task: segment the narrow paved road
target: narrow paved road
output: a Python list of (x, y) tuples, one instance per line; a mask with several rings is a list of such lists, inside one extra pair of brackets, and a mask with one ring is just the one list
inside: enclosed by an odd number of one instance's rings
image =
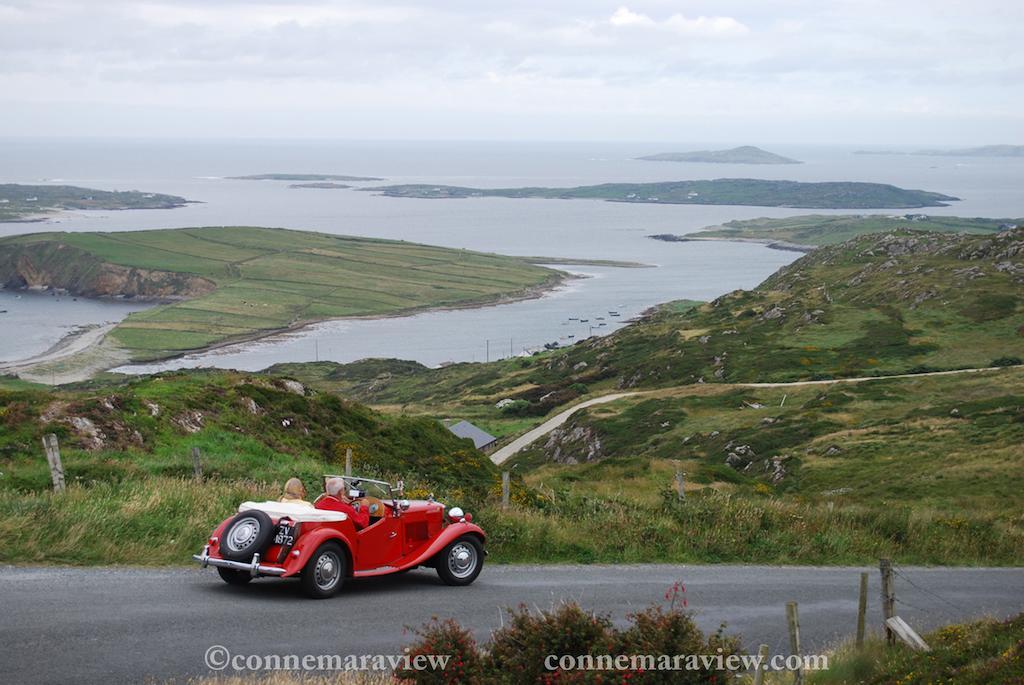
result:
[[(320, 602), (301, 597), (296, 582), (266, 579), (241, 588), (225, 586), (211, 569), (130, 569), (0, 568), (0, 666), (4, 683), (116, 683), (208, 674), (203, 655), (211, 645), (222, 645), (237, 655), (295, 654), (330, 655), (397, 654), (411, 639), (404, 626), (417, 627), (434, 616), (455, 618), (483, 640), (500, 624), (499, 611), (522, 604), (546, 608), (565, 598), (580, 602), (584, 607), (608, 613), (621, 624), (628, 613), (663, 601), (666, 590), (677, 581), (684, 582), (689, 605), (703, 630), (713, 631), (724, 621), (729, 632), (741, 635), (748, 650), (766, 642), (772, 653), (786, 654), (785, 601), (799, 601), (802, 640), (808, 653), (818, 652), (850, 636), (855, 629), (859, 571), (870, 570), (868, 625), (880, 627), (878, 570), (843, 567), (694, 566), (673, 565), (591, 566), (491, 566), (467, 589), (442, 586), (433, 572), (420, 570), (399, 576), (349, 582), (338, 597)], [(896, 579), (897, 613), (923, 631), (951, 621), (986, 615), (1005, 617), (1024, 611), (1024, 569), (905, 568)]]
[[(537, 440), (563, 424), (577, 411), (592, 406), (612, 402), (625, 397), (652, 394), (665, 389), (616, 393), (588, 400), (565, 410), (491, 454), (492, 462), (499, 465)], [(859, 383), (873, 381), (914, 378), (994, 371), (1005, 371), (1007, 367), (988, 367), (984, 368), (963, 369), (920, 373), (833, 379), (770, 383), (715, 383), (712, 387), (724, 389), (739, 387), (764, 388), (777, 388), (848, 383)]]
[(536, 440), (550, 432), (567, 421), (570, 416), (580, 410), (592, 406), (612, 402), (619, 399), (642, 393), (634, 392), (625, 392), (606, 395), (585, 401), (561, 412), (554, 417), (548, 420), (491, 454), (491, 461), (496, 464), (501, 464), (513, 455), (531, 444)]

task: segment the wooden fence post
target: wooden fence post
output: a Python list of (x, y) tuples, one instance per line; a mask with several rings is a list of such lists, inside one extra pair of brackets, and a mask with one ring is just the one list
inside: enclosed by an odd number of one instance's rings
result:
[(44, 436), (42, 440), (50, 470), (54, 491), (58, 493), (64, 492), (65, 488), (65, 478), (59, 448), (58, 440), (56, 435), (52, 433)]
[[(798, 609), (797, 602), (791, 601), (786, 604), (791, 654), (799, 656), (801, 655)], [(802, 667), (800, 665), (794, 672), (794, 685), (802, 685), (803, 681)]]
[(510, 502), (510, 471), (502, 471), (502, 509), (508, 509)]
[[(881, 576), (882, 600), (883, 620), (886, 621), (894, 616), (895, 595), (891, 560), (887, 559), (881, 559), (879, 564)], [(895, 644), (895, 635), (890, 627), (886, 623), (885, 630), (887, 644), (891, 645)]]
[(200, 448), (193, 446), (191, 450), (191, 454), (194, 474), (195, 479), (201, 481), (203, 476), (202, 472), (201, 455)]
[(345, 476), (352, 476), (352, 448), (346, 448)]
[(681, 469), (679, 461), (675, 461), (676, 472), (675, 476), (677, 492), (677, 498), (682, 501), (685, 497), (685, 474)]
[(868, 576), (868, 572), (862, 572), (860, 578), (858, 613), (856, 639), (856, 648), (860, 650), (863, 646), (865, 634), (865, 627), (867, 600)]
[(763, 685), (765, 670), (765, 664), (767, 660), (769, 648), (767, 644), (761, 644), (758, 649), (758, 665), (755, 672), (753, 680), (753, 685)]

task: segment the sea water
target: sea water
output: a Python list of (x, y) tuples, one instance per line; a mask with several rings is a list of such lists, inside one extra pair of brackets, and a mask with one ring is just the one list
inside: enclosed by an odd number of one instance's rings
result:
[[(0, 182), (53, 183), (176, 194), (198, 202), (179, 209), (62, 213), (42, 224), (0, 224), (0, 236), (43, 230), (89, 231), (223, 225), (271, 226), (404, 240), (514, 255), (636, 261), (652, 267), (638, 270), (580, 265), (558, 267), (584, 276), (541, 298), (485, 308), (430, 312), (407, 317), (327, 322), (292, 333), (132, 370), (211, 365), (256, 369), (278, 362), (323, 359), (350, 361), (369, 356), (406, 358), (429, 364), (494, 359), (556, 341), (566, 345), (588, 336), (608, 333), (652, 305), (676, 299), (709, 299), (734, 289), (752, 287), (799, 254), (739, 243), (663, 243), (645, 237), (657, 233), (688, 233), (733, 219), (852, 212), (735, 206), (631, 204), (599, 201), (487, 198), (424, 200), (386, 197), (352, 189), (295, 189), (288, 182), (234, 180), (230, 176), (264, 173), (322, 173), (383, 177), (386, 181), (351, 183), (358, 187), (408, 182), (488, 187), (553, 186), (737, 177), (815, 181), (872, 181), (945, 193), (963, 198), (950, 206), (917, 210), (873, 210), (882, 214), (919, 213), (1016, 218), (1024, 216), (1024, 159), (856, 155), (851, 147), (768, 146), (772, 151), (806, 161), (800, 165), (732, 165), (638, 161), (635, 157), (653, 152), (724, 147), (715, 143), (556, 143), (259, 141), (9, 140), (0, 167)], [(0, 348), (35, 354), (85, 309), (81, 299), (46, 317), (53, 330), (36, 344), (18, 341), (22, 315), (11, 315), (0, 329)]]

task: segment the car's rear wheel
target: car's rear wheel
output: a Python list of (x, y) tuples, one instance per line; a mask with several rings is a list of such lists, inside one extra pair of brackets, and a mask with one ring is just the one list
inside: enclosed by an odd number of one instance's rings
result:
[(472, 535), (465, 535), (450, 543), (436, 558), (436, 568), (439, 576), (446, 584), (454, 586), (465, 586), (471, 584), (482, 570), (484, 557), (483, 547), (478, 538)]
[(222, 580), (231, 585), (244, 585), (248, 583), (252, 580), (252, 575), (248, 572), (218, 567), (217, 570)]
[(346, 557), (340, 546), (332, 541), (320, 546), (308, 561), (301, 575), (301, 582), (303, 590), (308, 597), (319, 599), (329, 598), (338, 592), (342, 585), (346, 574)]
[(241, 513), (234, 517), (225, 529), (221, 537), (219, 549), (222, 557), (229, 560), (249, 562), (255, 553), (262, 552), (268, 545), (274, 532), (274, 525), (271, 519), (266, 513), (256, 510), (249, 510)]

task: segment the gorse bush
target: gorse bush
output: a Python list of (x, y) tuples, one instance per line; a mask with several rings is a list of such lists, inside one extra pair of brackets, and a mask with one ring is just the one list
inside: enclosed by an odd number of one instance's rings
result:
[[(603, 683), (607, 682), (704, 684), (732, 682), (736, 672), (715, 669), (716, 664), (687, 668), (670, 660), (677, 655), (720, 655), (724, 658), (740, 652), (738, 639), (724, 635), (722, 629), (707, 638), (698, 628), (690, 615), (674, 602), (669, 608), (654, 606), (629, 616), (630, 626), (618, 629), (607, 615), (588, 612), (575, 603), (564, 602), (546, 611), (532, 611), (524, 606), (512, 610), (501, 627), (493, 633), (488, 645), (478, 646), (470, 634), (452, 621), (433, 621), (418, 631), (419, 641), (410, 647), (409, 654), (450, 654), (451, 658), (446, 668), (426, 671), (404, 671), (396, 674), (401, 680), (427, 685), (458, 683), (473, 685), (488, 683), (515, 685), (530, 683)], [(630, 660), (625, 670), (611, 669), (615, 656), (638, 657), (647, 656), (668, 656), (671, 669), (653, 669), (641, 659)], [(561, 656), (576, 657), (577, 668), (564, 670), (558, 663)]]

